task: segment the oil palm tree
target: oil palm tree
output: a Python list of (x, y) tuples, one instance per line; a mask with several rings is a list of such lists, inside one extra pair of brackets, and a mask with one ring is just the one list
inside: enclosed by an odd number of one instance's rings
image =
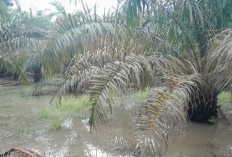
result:
[(13, 73), (16, 77), (20, 76), (20, 78), (26, 81), (26, 79), (23, 73), (24, 64), (28, 57), (32, 54), (37, 51), (39, 46), (44, 40), (45, 32), (45, 28), (48, 28), (48, 20), (44, 20), (45, 18), (36, 17), (30, 14), (25, 12), (21, 12), (20, 10), (10, 8), (4, 5), (0, 6), (6, 9), (6, 14), (1, 14), (3, 18), (8, 20), (1, 20), (0, 31), (0, 56), (1, 60), (0, 63), (1, 67), (0, 67), (3, 71)]
[[(151, 155), (149, 156), (162, 155), (165, 151), (169, 134), (174, 132), (178, 133), (188, 119), (200, 122), (206, 122), (213, 117), (217, 117), (217, 96), (227, 87), (232, 83), (232, 69), (231, 62), (232, 54), (231, 47), (232, 43), (231, 20), (232, 14), (229, 0), (222, 1), (216, 0), (209, 1), (193, 0), (171, 0), (167, 1), (159, 0), (124, 0), (118, 9), (115, 14), (101, 17), (97, 16), (95, 9), (91, 12), (89, 8), (84, 5), (84, 13), (73, 15), (58, 20), (54, 28), (52, 39), (47, 45), (43, 55), (47, 64), (43, 65), (50, 69), (56, 65), (62, 66), (68, 60), (64, 75), (66, 80), (58, 95), (59, 99), (66, 93), (70, 93), (79, 94), (84, 92), (88, 92), (90, 96), (91, 104), (89, 124), (93, 127), (99, 124), (107, 122), (107, 117), (112, 111), (113, 100), (110, 91), (114, 90), (119, 94), (124, 93), (130, 88), (143, 89), (147, 87), (151, 89), (150, 97), (142, 104), (139, 110), (138, 118), (135, 123), (137, 148), (135, 152), (142, 156)], [(108, 104), (109, 108), (105, 108)]]
[(29, 57), (35, 54), (39, 50), (40, 50), (43, 44), (46, 40), (45, 35), (46, 30), (48, 29), (51, 22), (52, 15), (45, 15), (42, 11), (38, 11), (36, 15), (32, 15), (32, 13), (22, 12), (20, 9), (20, 3), (16, 0), (15, 2), (17, 9), (10, 8), (14, 4), (9, 0), (5, 0), (0, 2), (0, 46), (0, 73), (14, 74), (13, 75), (15, 79), (21, 79), (24, 83), (28, 82), (24, 74), (26, 70), (34, 73), (34, 81), (37, 82), (42, 78), (41, 67), (39, 64), (34, 64), (35, 60), (32, 63), (31, 60), (27, 61)]
[[(229, 85), (230, 79), (220, 75), (224, 78), (215, 78), (214, 69), (209, 69), (209, 62), (212, 64), (217, 64), (217, 62), (211, 62), (209, 61), (216, 45), (212, 43), (214, 37), (218, 33), (231, 27), (231, 7), (231, 1), (222, 1), (214, 0), (210, 1), (190, 0), (174, 0), (163, 2), (165, 1), (136, 1), (130, 0), (125, 2), (127, 14), (130, 19), (135, 19), (131, 16), (136, 16), (139, 18), (145, 16), (143, 12), (147, 14), (152, 14), (152, 16), (148, 16), (149, 23), (154, 23), (150, 28), (154, 33), (169, 43), (179, 53), (178, 58), (182, 59), (186, 59), (191, 62), (196, 73), (203, 75), (203, 81), (210, 85), (208, 89), (204, 89), (198, 97), (202, 98), (196, 102), (193, 98), (197, 96), (192, 94), (192, 102), (189, 102), (188, 114), (191, 120), (201, 122), (207, 122), (212, 117), (217, 117), (217, 95), (225, 88)], [(226, 79), (221, 82), (223, 85), (218, 86), (216, 82), (221, 79)], [(133, 14), (127, 12), (134, 9), (135, 14)], [(128, 21), (128, 25), (130, 26), (132, 22)], [(229, 53), (223, 55), (230, 55)]]

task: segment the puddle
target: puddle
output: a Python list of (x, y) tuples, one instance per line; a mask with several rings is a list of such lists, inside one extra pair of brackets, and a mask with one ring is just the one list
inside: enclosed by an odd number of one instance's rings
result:
[(87, 143), (85, 145), (86, 149), (85, 147), (85, 155), (91, 157), (96, 157), (94, 156), (98, 157), (96, 156), (101, 157), (113, 157), (113, 155), (107, 153), (99, 149), (91, 144)]

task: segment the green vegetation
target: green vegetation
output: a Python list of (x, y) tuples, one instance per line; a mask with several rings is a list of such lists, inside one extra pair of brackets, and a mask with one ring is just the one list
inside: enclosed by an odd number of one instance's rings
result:
[(52, 127), (56, 129), (60, 129), (61, 127), (61, 125), (62, 121), (58, 120), (53, 120), (52, 123)]
[(69, 117), (72, 116), (77, 116), (81, 114), (81, 111), (85, 110), (89, 105), (89, 100), (87, 95), (84, 95), (77, 98), (71, 97), (67, 97), (60, 102), (60, 103), (55, 106), (45, 106), (39, 110), (36, 114), (36, 118), (37, 116), (40, 120), (47, 121), (51, 121), (51, 128), (60, 129), (61, 127), (61, 125), (64, 119)]
[(212, 117), (207, 121), (211, 124), (215, 124), (217, 119), (215, 118), (217, 117)]
[(217, 98), (218, 98), (218, 104), (223, 105), (223, 104), (232, 103), (232, 97), (230, 93), (231, 92), (223, 92), (219, 94)]
[(73, 112), (77, 113), (81, 110), (82, 110), (90, 105), (89, 97), (86, 95), (82, 95), (84, 96), (80, 96), (76, 98), (74, 97), (67, 97), (61, 100), (60, 104), (57, 104), (57, 107), (60, 111), (65, 112)]
[(218, 95), (218, 104), (221, 105), (221, 110), (225, 112), (232, 110), (232, 100), (231, 93), (229, 92), (222, 92), (222, 93)]
[(88, 96), (84, 95), (77, 98), (72, 97), (68, 97), (64, 99), (59, 103), (57, 105), (50, 107), (52, 106), (47, 106), (40, 109), (39, 110), (36, 114), (36, 116), (40, 119), (54, 119), (62, 117), (65, 117), (73, 115), (73, 116), (77, 115), (81, 113), (80, 111), (82, 110), (86, 110), (84, 109), (89, 106), (89, 101)]
[(48, 119), (51, 115), (51, 111), (47, 110), (49, 109), (44, 108), (40, 109), (37, 113), (37, 114), (40, 120), (41, 119)]

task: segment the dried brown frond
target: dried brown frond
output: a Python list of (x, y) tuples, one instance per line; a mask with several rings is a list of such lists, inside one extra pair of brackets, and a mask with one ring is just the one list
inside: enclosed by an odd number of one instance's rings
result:
[(183, 127), (185, 127), (187, 119), (187, 112), (188, 104), (192, 94), (197, 91), (199, 85), (202, 84), (202, 77), (196, 74), (195, 75), (183, 76), (179, 76), (167, 75), (163, 80), (163, 87), (162, 85), (153, 89), (151, 95), (142, 105), (139, 115), (139, 119), (135, 122), (137, 132), (136, 136), (137, 142), (136, 152), (144, 155), (148, 154), (154, 156), (158, 154), (161, 156), (165, 154), (168, 145), (167, 145), (170, 138), (175, 138), (176, 135), (181, 132)]

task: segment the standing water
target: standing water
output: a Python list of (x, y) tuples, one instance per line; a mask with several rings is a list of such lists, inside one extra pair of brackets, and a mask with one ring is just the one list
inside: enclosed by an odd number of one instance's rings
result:
[[(44, 95), (33, 97), (32, 94), (33, 87), (29, 85), (8, 86), (5, 84), (0, 86), (0, 153), (16, 147), (28, 149), (38, 153), (43, 154), (47, 157), (97, 157), (131, 156), (133, 148), (133, 131), (131, 128), (131, 120), (132, 122), (131, 114), (134, 114), (132, 101), (126, 105), (116, 109), (108, 124), (99, 128), (91, 133), (89, 132), (88, 119), (84, 114), (70, 115), (65, 114), (63, 115), (59, 113), (60, 117), (56, 117), (57, 112), (55, 106), (50, 106), (49, 101), (57, 89), (58, 88), (52, 86), (48, 88), (49, 92)], [(167, 154), (167, 156), (174, 157), (232, 157), (232, 125), (228, 125), (222, 120), (220, 118), (216, 125), (210, 125), (194, 123), (190, 123), (185, 132), (177, 137), (174, 142), (170, 142)], [(232, 113), (227, 113), (228, 118), (232, 123)], [(57, 118), (59, 123), (56, 126)]]

